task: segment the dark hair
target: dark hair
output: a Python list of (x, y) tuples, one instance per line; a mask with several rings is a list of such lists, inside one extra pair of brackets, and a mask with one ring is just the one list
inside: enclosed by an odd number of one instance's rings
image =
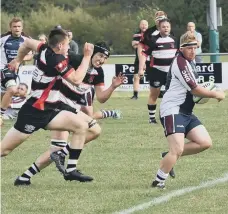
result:
[(159, 21), (159, 27), (163, 22), (167, 22), (171, 24), (170, 20), (166, 18)]
[(28, 85), (25, 83), (20, 83), (19, 85), (25, 86), (25, 87), (28, 91)]
[(56, 47), (57, 44), (65, 40), (68, 36), (67, 32), (65, 30), (61, 29), (55, 29), (51, 30), (51, 31), (48, 37), (48, 45), (52, 48)]

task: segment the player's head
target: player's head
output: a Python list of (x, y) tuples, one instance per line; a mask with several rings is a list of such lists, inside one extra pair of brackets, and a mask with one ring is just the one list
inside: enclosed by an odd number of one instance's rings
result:
[(154, 20), (157, 27), (159, 26), (159, 21), (163, 19), (167, 19), (167, 14), (163, 11), (157, 11), (155, 14), (155, 19)]
[(69, 30), (67, 31), (69, 40), (71, 41), (73, 37), (73, 34), (71, 30)]
[(180, 50), (183, 54), (186, 59), (191, 61), (195, 59), (197, 46), (197, 40), (194, 34), (195, 33), (193, 33), (189, 31), (186, 32), (186, 33), (181, 36), (180, 43)]
[(104, 42), (99, 42), (94, 45), (94, 51), (92, 56), (91, 61), (93, 67), (98, 68), (102, 66), (108, 58), (110, 54), (110, 49), (106, 43)]
[(67, 56), (68, 54), (69, 44), (69, 40), (68, 35), (66, 31), (62, 29), (58, 29), (54, 28), (50, 33), (48, 37), (48, 45), (53, 49), (55, 53), (65, 55), (63, 56)]
[(195, 23), (193, 22), (188, 22), (187, 27), (187, 31), (195, 32), (193, 31), (195, 31)]
[(41, 34), (39, 35), (38, 36), (38, 40), (44, 43), (47, 43), (47, 38), (45, 34)]
[(170, 35), (171, 28), (171, 24), (169, 20), (167, 19), (163, 19), (159, 21), (159, 29), (160, 33), (162, 36), (166, 36)]
[(140, 30), (143, 32), (145, 32), (148, 28), (148, 21), (146, 20), (141, 20), (139, 26)]
[(19, 17), (14, 17), (10, 22), (9, 24), (10, 30), (13, 36), (16, 37), (20, 37), (22, 33), (23, 27), (23, 20)]
[(16, 96), (22, 97), (26, 97), (28, 89), (28, 85), (25, 83), (20, 83), (18, 87), (18, 90)]

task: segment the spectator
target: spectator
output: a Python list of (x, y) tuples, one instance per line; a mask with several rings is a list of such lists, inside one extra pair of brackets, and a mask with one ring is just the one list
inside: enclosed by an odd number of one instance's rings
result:
[(138, 92), (140, 83), (140, 79), (138, 75), (138, 67), (139, 69), (138, 63), (139, 65), (138, 53), (140, 53), (141, 55), (142, 50), (142, 46), (139, 47), (141, 49), (139, 50), (138, 51), (138, 45), (144, 33), (148, 28), (148, 22), (145, 20), (141, 20), (139, 24), (139, 30), (133, 35), (132, 46), (135, 50), (136, 51), (136, 55), (134, 65), (134, 73), (133, 90), (133, 96), (130, 98), (136, 100), (138, 99)]
[(68, 33), (68, 37), (70, 41), (69, 45), (70, 47), (70, 51), (75, 52), (73, 53), (79, 54), (79, 47), (77, 43), (73, 40), (72, 41), (73, 35), (72, 31), (68, 30), (67, 33)]
[(195, 29), (195, 23), (193, 22), (189, 22), (187, 25), (187, 30), (193, 33), (197, 40), (197, 46), (196, 55), (195, 59), (196, 63), (201, 63), (203, 62), (202, 57), (203, 56), (198, 55), (202, 53), (202, 47), (201, 49), (202, 41), (202, 37), (201, 33), (197, 32)]
[(7, 120), (11, 119), (15, 119), (17, 117), (19, 110), (21, 107), (26, 101), (26, 99), (28, 91), (28, 85), (25, 83), (20, 83), (17, 89), (16, 95), (12, 97), (12, 100), (3, 117), (3, 119)]
[[(8, 63), (10, 63), (17, 55), (17, 54), (19, 47), (28, 37), (22, 32), (23, 28), (23, 20), (19, 17), (15, 17), (10, 21), (9, 25), (10, 29), (11, 30), (6, 33), (1, 35), (1, 45), (0, 49), (1, 53), (1, 69), (4, 69)], [(1, 117), (3, 116), (6, 110), (11, 102), (12, 98), (17, 91), (16, 76), (13, 71), (8, 71), (4, 73), (4, 78), (1, 78), (1, 84), (4, 89), (4, 95), (2, 96), (1, 109)], [(30, 61), (33, 57), (32, 52), (31, 52), (24, 57), (24, 61)], [(0, 122), (2, 125), (2, 120), (0, 117)]]
[(44, 43), (47, 43), (47, 36), (45, 34), (41, 34), (38, 36), (38, 40)]

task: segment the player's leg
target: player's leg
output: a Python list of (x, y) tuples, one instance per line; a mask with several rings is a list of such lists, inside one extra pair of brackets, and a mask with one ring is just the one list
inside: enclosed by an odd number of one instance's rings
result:
[(1, 104), (1, 116), (2, 118), (5, 113), (5, 112), (9, 106), (12, 100), (12, 97), (17, 93), (18, 87), (17, 88), (15, 80), (9, 80), (6, 84), (6, 90), (3, 96), (2, 95)]
[(69, 157), (67, 167), (64, 176), (65, 180), (78, 180), (84, 182), (94, 180), (90, 177), (82, 174), (76, 170), (76, 166), (84, 145), (88, 129), (93, 127), (93, 132), (97, 132), (97, 136), (99, 135), (101, 130), (99, 125), (90, 117), (82, 112), (81, 111), (77, 114), (67, 111), (62, 111), (56, 115), (50, 122), (47, 126), (47, 129), (54, 130), (67, 130), (72, 132), (72, 140), (69, 146)]
[(160, 88), (162, 85), (163, 81), (161, 78), (162, 72), (158, 70), (155, 68), (150, 68), (150, 70), (148, 72), (148, 77), (150, 84), (150, 90), (148, 99), (148, 103), (149, 119), (149, 123), (153, 124), (157, 124), (156, 118), (155, 117), (157, 104), (157, 100), (159, 96), (160, 92)]
[(27, 139), (30, 135), (31, 134), (23, 133), (13, 127), (6, 133), (6, 134), (3, 138), (1, 142), (1, 157), (6, 156), (10, 153), (17, 147)]
[(186, 137), (189, 141), (190, 140), (189, 142), (185, 144), (184, 149), (182, 156), (196, 154), (205, 150), (211, 147), (212, 145), (212, 141), (210, 136), (206, 129), (201, 123), (196, 116), (192, 115), (191, 117), (191, 121), (189, 124), (186, 128), (187, 129), (186, 132), (187, 132)]
[[(66, 155), (69, 153), (67, 149), (64, 149), (67, 145), (67, 141), (69, 134), (69, 132), (65, 131), (51, 131), (51, 148), (39, 156), (33, 164), (25, 171), (20, 175), (22, 176), (18, 176), (14, 183), (15, 186), (28, 185), (32, 184), (31, 183), (30, 179), (34, 176), (39, 172), (48, 166), (52, 163), (52, 159), (51, 161), (50, 156), (51, 153), (61, 149), (63, 149), (63, 152), (66, 150)], [(62, 164), (64, 165), (65, 157)]]
[(138, 62), (135, 62), (134, 70), (133, 85), (133, 96), (130, 98), (136, 100), (138, 99), (138, 94), (140, 83), (140, 79), (138, 75)]
[(119, 110), (102, 110), (94, 112), (93, 117), (95, 119), (103, 119), (107, 118), (120, 119), (122, 118), (122, 112)]
[(186, 128), (189, 123), (191, 117), (180, 114), (176, 115), (169, 115), (162, 118), (161, 117), (161, 122), (163, 126), (165, 134), (167, 138), (169, 149), (167, 153), (161, 161), (160, 169), (158, 170), (157, 175), (155, 180), (152, 184), (153, 187), (159, 186), (163, 188), (164, 187), (164, 183), (168, 175), (173, 168), (177, 160), (182, 153), (184, 148), (184, 141)]
[(157, 187), (164, 188), (166, 179), (167, 179), (169, 173), (176, 163), (179, 157), (181, 156), (184, 149), (184, 133), (177, 133), (167, 136), (168, 145), (169, 147), (169, 151), (161, 161), (160, 163), (160, 167), (158, 171), (155, 179), (152, 184), (152, 187)]

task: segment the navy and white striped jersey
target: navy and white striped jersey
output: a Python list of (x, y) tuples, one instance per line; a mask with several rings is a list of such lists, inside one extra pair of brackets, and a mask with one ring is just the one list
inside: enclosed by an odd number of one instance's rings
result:
[(150, 68), (151, 67), (152, 67), (164, 72), (168, 72), (169, 70), (169, 68), (176, 54), (177, 50), (177, 46), (176, 39), (172, 36), (162, 37), (159, 32), (159, 34), (151, 37), (151, 40), (149, 45), (146, 45), (142, 40), (142, 44), (144, 44), (144, 49), (143, 54), (147, 56), (151, 56)]
[(13, 37), (10, 31), (6, 33), (1, 35), (1, 40), (0, 38), (1, 46), (1, 63), (0, 68), (2, 69), (11, 61), (17, 56), (18, 50), (20, 46), (28, 37), (23, 32), (22, 35), (19, 37)]
[(171, 64), (169, 72), (167, 76), (166, 91), (161, 102), (160, 107), (160, 116), (162, 117), (174, 114), (180, 114), (178, 113), (188, 114), (192, 114), (193, 109), (195, 104), (193, 101), (193, 96), (190, 91), (197, 87), (198, 83), (197, 80), (198, 76), (194, 62), (190, 62), (184, 58), (183, 54), (180, 52), (175, 58)]

